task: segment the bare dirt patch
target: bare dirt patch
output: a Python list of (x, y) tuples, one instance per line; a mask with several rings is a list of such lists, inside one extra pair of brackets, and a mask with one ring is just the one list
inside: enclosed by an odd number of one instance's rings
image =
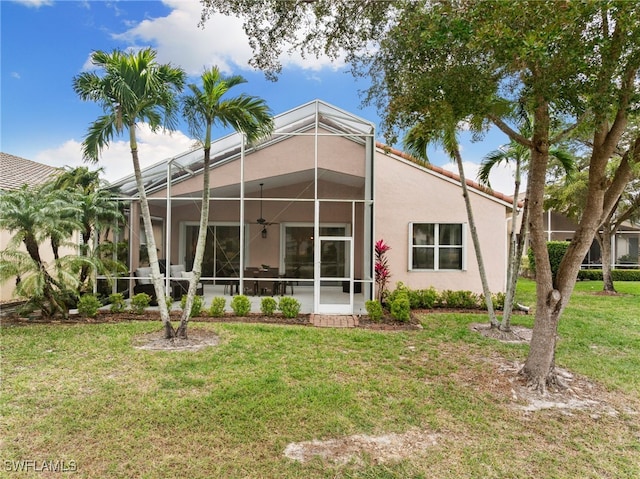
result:
[(470, 326), (471, 329), (486, 337), (498, 340), (498, 341), (510, 343), (527, 343), (531, 340), (532, 334), (532, 329), (522, 326), (512, 325), (508, 332), (496, 328), (492, 328), (489, 323), (472, 323)]
[[(605, 415), (617, 415), (617, 411), (610, 403), (607, 391), (595, 383), (557, 366), (555, 370), (567, 387), (552, 389), (548, 389), (544, 395), (528, 387), (525, 380), (519, 374), (524, 364), (519, 362), (510, 362), (501, 357), (495, 357), (490, 360), (496, 364), (497, 373), (508, 382), (514, 408), (527, 412), (531, 412), (549, 409), (560, 410), (569, 415), (573, 411), (588, 411), (594, 416)], [(507, 343), (529, 343), (532, 336), (532, 329), (525, 327), (512, 325), (509, 332), (501, 331), (497, 328), (491, 328), (490, 324), (484, 323), (473, 323), (469, 327), (483, 336)]]
[(187, 339), (176, 338), (168, 339), (164, 339), (164, 330), (154, 332), (139, 336), (134, 341), (134, 346), (138, 349), (157, 351), (196, 351), (207, 347), (219, 345), (219, 337), (213, 330), (194, 328), (189, 328), (188, 332)]
[(372, 436), (361, 434), (323, 441), (315, 440), (288, 444), (283, 454), (290, 459), (304, 463), (316, 457), (341, 465), (349, 463), (361, 463), (363, 455), (370, 456), (375, 463), (384, 463), (392, 461), (398, 461), (424, 451), (428, 448), (436, 445), (437, 435), (432, 433), (416, 430), (398, 434), (393, 433), (379, 436)]

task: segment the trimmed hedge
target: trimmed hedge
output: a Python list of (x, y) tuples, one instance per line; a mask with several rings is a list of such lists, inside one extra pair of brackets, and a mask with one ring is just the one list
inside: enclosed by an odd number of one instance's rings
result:
[[(561, 262), (569, 246), (570, 242), (564, 241), (547, 241), (547, 246), (552, 275), (555, 278)], [(532, 249), (529, 247), (528, 253), (529, 265), (534, 275), (536, 271), (535, 256)]]
[[(640, 281), (640, 269), (632, 270), (624, 269), (626, 270), (614, 269), (612, 272), (612, 277), (613, 281)], [(601, 269), (586, 269), (584, 270), (580, 270), (578, 274), (578, 280), (586, 280), (603, 281), (603, 273)]]

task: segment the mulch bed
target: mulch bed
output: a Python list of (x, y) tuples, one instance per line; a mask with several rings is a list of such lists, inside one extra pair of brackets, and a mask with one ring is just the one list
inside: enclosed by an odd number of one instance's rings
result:
[[(35, 315), (25, 319), (14, 314), (2, 317), (2, 325), (53, 324), (84, 324), (115, 323), (129, 321), (148, 321), (161, 320), (159, 311), (147, 311), (143, 314), (134, 314), (130, 312), (114, 313), (107, 310), (101, 310), (95, 318), (86, 318), (74, 313), (67, 319), (46, 319)], [(441, 313), (450, 313), (467, 314), (471, 313), (487, 315), (486, 311), (480, 310), (460, 310), (439, 308), (431, 310), (416, 310), (412, 311), (411, 319), (407, 322), (397, 321), (388, 315), (384, 316), (380, 322), (374, 322), (367, 316), (358, 317), (358, 327), (363, 329), (387, 331), (403, 331), (420, 330), (422, 327), (419, 316)], [(272, 316), (265, 316), (259, 313), (253, 313), (248, 316), (240, 317), (236, 316), (232, 313), (227, 313), (222, 317), (199, 316), (191, 318), (190, 322), (231, 323), (250, 323), (311, 326), (310, 314), (301, 314), (295, 318), (286, 318), (279, 314)], [(181, 317), (181, 311), (172, 311), (170, 315), (172, 321), (178, 322)], [(515, 311), (514, 314), (522, 314)]]
[[(66, 319), (47, 319), (37, 316), (25, 318), (12, 315), (2, 319), (2, 325), (55, 324), (90, 324), (113, 323), (132, 321), (160, 321), (160, 311), (147, 311), (143, 314), (134, 314), (130, 312), (114, 313), (107, 311), (99, 311), (95, 318), (88, 318), (75, 314)], [(223, 317), (200, 316), (191, 318), (190, 322), (229, 323), (248, 323), (311, 326), (310, 314), (301, 314), (294, 318), (286, 318), (279, 314), (272, 316), (265, 316), (259, 313), (250, 314), (249, 316), (239, 317), (227, 312)], [(409, 322), (399, 322), (390, 317), (385, 317), (379, 322), (375, 322), (364, 316), (359, 318), (359, 328), (375, 330), (390, 330), (405, 331), (423, 329), (416, 315), (414, 314)], [(172, 322), (180, 321), (182, 311), (172, 311), (170, 314)]]

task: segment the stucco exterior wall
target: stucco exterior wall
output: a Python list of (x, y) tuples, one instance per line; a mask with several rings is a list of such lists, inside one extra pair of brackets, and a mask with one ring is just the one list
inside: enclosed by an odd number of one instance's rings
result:
[[(392, 248), (387, 254), (391, 273), (390, 288), (394, 287), (396, 282), (401, 281), (413, 289), (434, 287), (438, 290), (468, 290), (481, 293), (482, 289), (470, 229), (466, 227), (466, 271), (409, 271), (409, 264), (409, 223), (457, 223), (468, 224), (462, 191), (459, 185), (404, 160), (399, 160), (377, 151), (375, 161), (375, 240), (383, 239)], [(475, 221), (480, 240), (490, 288), (493, 292), (504, 291), (506, 278), (507, 218), (508, 212), (504, 205), (472, 191), (471, 198)]]

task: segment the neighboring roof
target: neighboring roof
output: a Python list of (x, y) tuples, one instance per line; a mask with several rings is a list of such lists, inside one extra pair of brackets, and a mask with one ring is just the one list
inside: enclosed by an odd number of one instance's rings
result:
[[(374, 127), (372, 123), (320, 100), (314, 100), (274, 117), (275, 131), (270, 138), (246, 148), (246, 153), (285, 139), (289, 136), (312, 130), (317, 123), (339, 135), (343, 135), (355, 139), (374, 135)], [(170, 158), (166, 159), (146, 168), (142, 172), (146, 194), (166, 187), (167, 177), (167, 164), (171, 163), (171, 171), (172, 185), (201, 173), (203, 166), (203, 149), (199, 147)], [(240, 157), (242, 137), (239, 133), (233, 133), (211, 143), (211, 165), (214, 166)], [(132, 174), (111, 184), (108, 188), (120, 191), (122, 195), (134, 197), (138, 196), (134, 175)]]
[(2, 152), (0, 152), (0, 190), (11, 190), (21, 188), (23, 185), (34, 186), (44, 183), (60, 172), (60, 169)]
[[(447, 177), (459, 183), (462, 181), (459, 175), (443, 168), (420, 160), (406, 153), (388, 146), (380, 142), (376, 142), (376, 147), (380, 150), (387, 154), (391, 154), (416, 164), (439, 175)], [(466, 179), (466, 184), (470, 187), (478, 191), (493, 197), (499, 200), (513, 205), (513, 197), (494, 190), (469, 179)], [(519, 206), (523, 202), (519, 199)]]

